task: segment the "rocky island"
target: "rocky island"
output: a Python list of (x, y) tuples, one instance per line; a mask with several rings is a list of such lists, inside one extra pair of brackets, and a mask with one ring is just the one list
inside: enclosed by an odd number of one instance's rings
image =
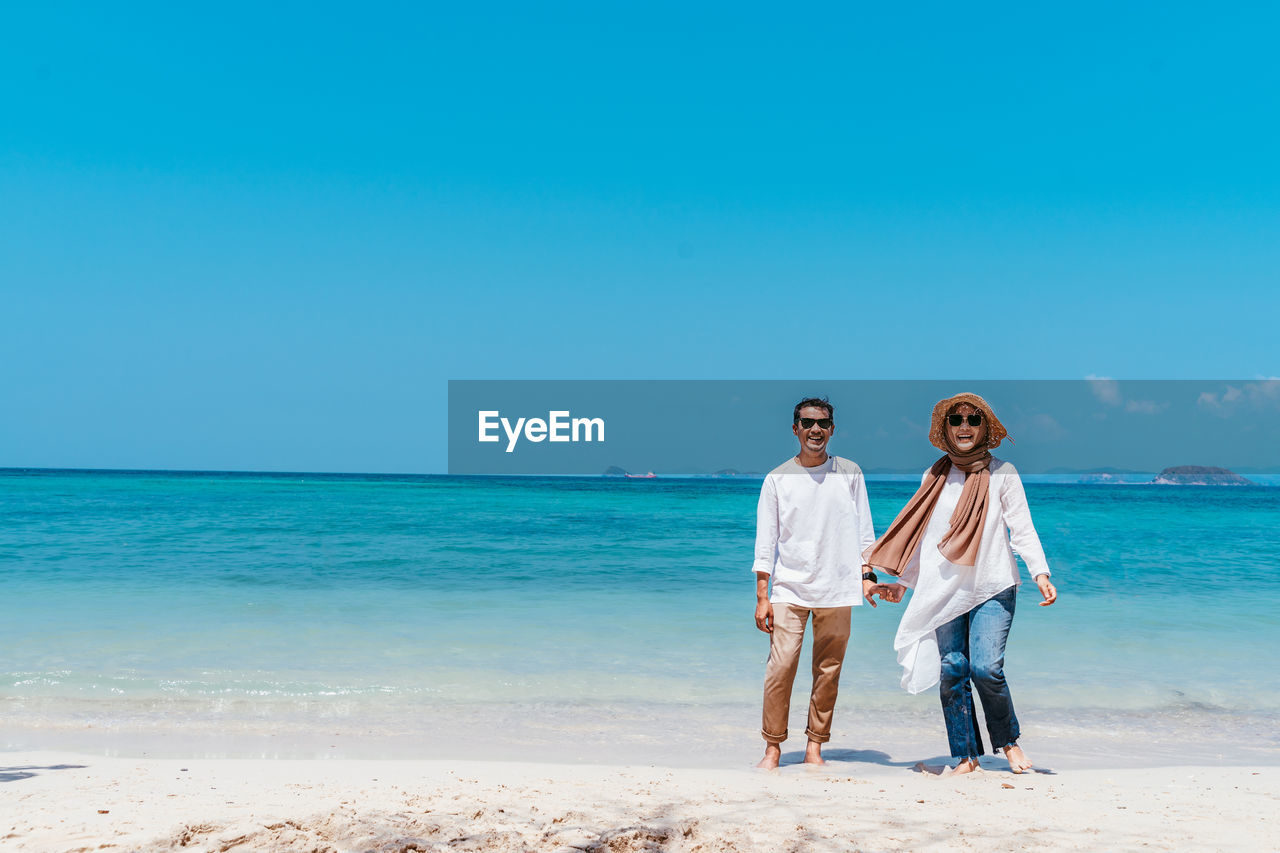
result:
[(1163, 469), (1152, 482), (1153, 484), (1168, 485), (1247, 486), (1257, 484), (1225, 468), (1206, 466), (1174, 466)]

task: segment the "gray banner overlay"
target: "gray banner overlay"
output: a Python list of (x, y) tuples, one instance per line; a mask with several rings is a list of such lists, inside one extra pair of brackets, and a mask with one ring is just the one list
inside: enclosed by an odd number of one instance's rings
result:
[(449, 473), (485, 475), (697, 475), (761, 475), (796, 453), (797, 443), (791, 431), (793, 406), (805, 396), (828, 397), (835, 407), (835, 430), (828, 451), (857, 461), (870, 474), (916, 474), (940, 455), (926, 439), (933, 403), (965, 390), (981, 394), (1013, 437), (994, 452), (1030, 474), (1157, 472), (1171, 466), (1217, 466), (1241, 473), (1280, 473), (1280, 380), (1089, 380), (956, 380), (625, 380), (451, 380), (448, 391)]

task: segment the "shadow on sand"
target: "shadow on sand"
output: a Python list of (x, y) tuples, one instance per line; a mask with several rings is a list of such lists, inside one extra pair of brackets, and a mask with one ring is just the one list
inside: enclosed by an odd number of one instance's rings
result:
[[(948, 756), (935, 756), (928, 758), (896, 761), (887, 753), (877, 750), (832, 749), (823, 751), (823, 756), (829, 765), (852, 764), (874, 764), (886, 767), (906, 768), (914, 771), (939, 775), (941, 770), (949, 766), (955, 760)], [(984, 771), (1011, 772), (1010, 764), (1002, 757), (985, 756), (980, 759), (980, 765)], [(794, 751), (781, 754), (780, 766), (803, 764), (804, 751)], [(1036, 767), (1028, 772), (1038, 774), (1057, 775), (1052, 769), (1041, 767)]]
[(88, 765), (81, 765), (59, 764), (61, 765), (39, 766), (29, 765), (23, 766), (0, 767), (0, 782), (11, 782), (29, 778), (39, 775), (36, 771), (41, 771), (75, 769), (83, 769)]

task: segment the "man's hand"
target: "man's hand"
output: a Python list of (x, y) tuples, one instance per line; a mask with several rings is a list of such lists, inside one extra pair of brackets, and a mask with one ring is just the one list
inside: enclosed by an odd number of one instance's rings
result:
[(1050, 606), (1056, 601), (1057, 597), (1056, 587), (1051, 582), (1048, 575), (1043, 574), (1036, 576), (1035, 581), (1044, 599), (1039, 606)]
[(884, 601), (891, 603), (899, 603), (905, 594), (906, 588), (903, 584), (881, 584), (864, 579), (863, 584), (863, 593), (865, 600), (874, 607), (877, 606), (872, 596), (878, 596)]
[(767, 599), (758, 599), (755, 615), (756, 627), (763, 632), (768, 633), (773, 633), (774, 619), (773, 608), (771, 602)]

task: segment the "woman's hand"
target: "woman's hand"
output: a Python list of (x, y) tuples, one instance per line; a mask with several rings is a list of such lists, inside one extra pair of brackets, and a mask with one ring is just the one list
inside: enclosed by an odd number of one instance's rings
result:
[(1039, 606), (1050, 606), (1057, 600), (1057, 590), (1050, 580), (1049, 575), (1041, 574), (1036, 577), (1035, 581), (1044, 599)]
[(873, 599), (877, 595), (884, 601), (891, 603), (900, 603), (907, 588), (903, 585), (898, 583), (890, 584), (877, 583), (867, 580), (863, 580), (863, 592), (865, 600), (873, 606), (877, 606)]
[(907, 590), (906, 586), (900, 583), (894, 583), (890, 584), (880, 584), (878, 593), (882, 599), (891, 603), (900, 603), (902, 600)]

